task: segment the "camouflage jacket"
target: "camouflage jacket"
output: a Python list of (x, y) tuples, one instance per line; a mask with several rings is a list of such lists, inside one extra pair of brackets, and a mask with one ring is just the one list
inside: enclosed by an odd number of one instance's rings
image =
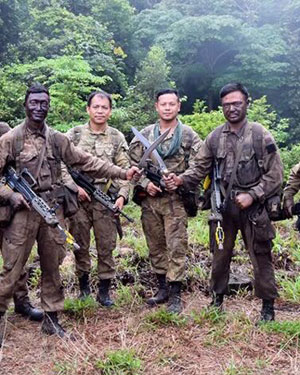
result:
[[(262, 202), (279, 191), (283, 180), (283, 168), (279, 153), (272, 135), (262, 125), (255, 123), (255, 127), (260, 127), (262, 136), (261, 145), (261, 159), (257, 161), (253, 138), (253, 132), (254, 123), (246, 122), (237, 134), (231, 131), (228, 123), (223, 124), (208, 135), (203, 145), (196, 156), (194, 166), (181, 175), (185, 184), (197, 184), (208, 175), (211, 173), (215, 159), (219, 164), (219, 169), (221, 173), (221, 183), (225, 190), (229, 183), (232, 171), (234, 166), (238, 143), (241, 142), (242, 148), (233, 185), (233, 189), (248, 192), (256, 200)], [(217, 140), (217, 147), (214, 146)]]
[(286, 186), (284, 190), (284, 199), (288, 199), (293, 197), (300, 189), (300, 163), (298, 163), (291, 169), (290, 173)]
[[(165, 159), (164, 161), (169, 171), (177, 174), (178, 175), (183, 173), (186, 169), (195, 167), (194, 162), (195, 157), (200, 148), (202, 142), (197, 133), (188, 126), (182, 124), (183, 127), (182, 132), (182, 138), (179, 150), (176, 154)], [(129, 153), (133, 165), (138, 165), (139, 162), (145, 150), (145, 149), (136, 137), (130, 142)], [(154, 134), (154, 129), (156, 124), (152, 124), (142, 130), (141, 133), (148, 139), (150, 143), (153, 143), (155, 139)], [(172, 135), (165, 138), (161, 145), (163, 150), (168, 149), (172, 140)], [(138, 183), (145, 189), (150, 181), (146, 177), (142, 177)], [(153, 163), (157, 164), (154, 158)]]
[[(38, 184), (33, 190), (40, 192), (51, 190), (57, 185), (61, 185), (61, 161), (68, 165), (88, 173), (96, 178), (119, 178), (126, 179), (126, 171), (123, 169), (105, 160), (96, 158), (80, 149), (75, 147), (65, 135), (50, 128), (45, 124), (42, 129), (32, 130), (28, 128), (25, 122), (6, 133), (0, 139), (0, 177), (2, 176), (5, 166), (19, 164), (19, 171), (26, 167), (33, 176), (35, 175), (42, 150), (46, 144), (45, 155), (43, 159), (39, 174), (36, 179)], [(23, 145), (20, 155), (16, 155), (16, 142), (21, 137)], [(7, 194), (7, 189), (0, 188), (0, 195)]]
[[(109, 126), (101, 133), (96, 133), (92, 131), (88, 123), (75, 127), (69, 130), (66, 134), (73, 144), (83, 150), (91, 154), (122, 168), (128, 168), (130, 164), (128, 153), (128, 146), (124, 136), (120, 131)], [(123, 181), (119, 179), (111, 180), (113, 191), (124, 197), (127, 201), (131, 184), (127, 181)], [(105, 178), (96, 179), (95, 184), (99, 186), (103, 190), (108, 183), (109, 179)]]

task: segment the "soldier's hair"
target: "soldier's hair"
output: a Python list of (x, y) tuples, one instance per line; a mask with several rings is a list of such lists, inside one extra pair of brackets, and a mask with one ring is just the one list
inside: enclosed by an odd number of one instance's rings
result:
[(240, 91), (245, 97), (245, 98), (247, 101), (249, 97), (249, 93), (246, 87), (242, 84), (237, 82), (238, 83), (230, 83), (225, 85), (220, 91), (219, 95), (220, 99), (232, 92), (236, 91)]
[(180, 96), (178, 90), (169, 88), (165, 89), (163, 89), (159, 90), (156, 94), (156, 102), (157, 102), (160, 96), (167, 94), (175, 94), (177, 97), (179, 102), (180, 98)]
[(24, 105), (27, 101), (27, 99), (30, 94), (35, 93), (46, 93), (50, 98), (49, 90), (43, 85), (39, 83), (34, 83), (28, 88), (25, 95), (25, 98)]
[(90, 107), (92, 99), (96, 96), (98, 96), (102, 98), (107, 98), (109, 102), (110, 108), (112, 108), (112, 98), (110, 94), (102, 90), (98, 90), (100, 91), (95, 91), (90, 94), (87, 99), (87, 106)]

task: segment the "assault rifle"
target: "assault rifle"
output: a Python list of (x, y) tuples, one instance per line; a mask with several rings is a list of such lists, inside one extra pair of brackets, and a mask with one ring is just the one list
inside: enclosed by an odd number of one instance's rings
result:
[(221, 176), (219, 170), (218, 163), (219, 162), (215, 161), (213, 171), (213, 178), (212, 185), (213, 189), (211, 195), (211, 213), (209, 221), (217, 223), (216, 224), (215, 239), (219, 250), (223, 250), (224, 236), (224, 232), (222, 226), (223, 217), (222, 216), (223, 207), (220, 188)]
[(16, 172), (13, 167), (8, 167), (6, 171), (5, 176), (6, 184), (14, 191), (20, 193), (35, 211), (41, 216), (42, 216), (46, 223), (53, 228), (57, 228), (65, 240), (66, 243), (73, 245), (75, 250), (79, 250), (79, 245), (75, 241), (73, 237), (70, 233), (60, 226), (58, 219), (55, 213), (55, 208), (50, 208), (47, 203), (32, 190), (32, 187), (36, 185), (36, 181), (30, 173), (27, 168), (24, 168), (19, 175)]
[[(68, 167), (68, 170), (71, 176), (77, 185), (83, 188), (90, 196), (95, 198), (99, 202), (110, 211), (115, 214), (124, 216), (129, 222), (133, 223), (135, 221), (117, 207), (115, 206), (113, 201), (111, 197), (99, 189), (94, 186), (94, 180), (80, 171)], [(120, 237), (121, 237), (120, 231), (119, 233)]]

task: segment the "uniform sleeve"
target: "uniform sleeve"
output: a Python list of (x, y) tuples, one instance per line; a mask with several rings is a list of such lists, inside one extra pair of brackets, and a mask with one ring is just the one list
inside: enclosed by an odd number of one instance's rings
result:
[[(115, 158), (115, 165), (116, 165), (122, 168), (129, 168), (130, 166), (130, 161), (128, 153), (128, 147), (127, 143), (123, 134), (121, 134), (121, 137), (118, 149)], [(129, 194), (130, 190), (130, 186), (131, 186), (129, 181), (119, 180), (117, 182), (120, 188), (118, 195), (124, 197), (125, 201), (128, 201)]]
[(277, 148), (275, 141), (272, 136), (269, 132), (265, 130), (264, 132), (263, 145), (263, 169), (264, 173), (261, 177), (259, 184), (249, 190), (249, 192), (254, 199), (260, 201), (262, 204), (266, 198), (270, 197), (278, 192), (282, 184), (283, 180), (283, 167), (278, 149)]
[(182, 174), (180, 176), (183, 180), (184, 187), (189, 188), (196, 186), (209, 174), (213, 165), (214, 156), (213, 155), (210, 144), (210, 134), (203, 143), (200, 139), (197, 144), (198, 150), (195, 155), (191, 154), (191, 159), (189, 162), (189, 168)]
[(83, 171), (89, 173), (92, 177), (99, 178), (119, 178), (126, 181), (126, 170), (119, 167), (107, 161), (94, 157), (90, 154), (73, 145), (67, 137), (64, 134), (58, 133), (56, 135), (61, 154), (61, 159), (65, 164), (74, 168), (78, 168)]
[(285, 199), (293, 197), (299, 190), (300, 188), (300, 163), (296, 164), (291, 170), (286, 186), (284, 190), (284, 197)]
[[(7, 163), (12, 160), (12, 141), (10, 132), (3, 135), (0, 139), (0, 177), (4, 176), (3, 175), (4, 169)], [(1, 182), (0, 185), (0, 199), (5, 202), (9, 199), (13, 192), (12, 190)]]

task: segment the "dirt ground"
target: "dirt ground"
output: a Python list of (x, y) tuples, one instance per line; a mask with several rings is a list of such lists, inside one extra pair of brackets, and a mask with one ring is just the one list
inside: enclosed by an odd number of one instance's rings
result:
[[(132, 374), (159, 375), (204, 375), (208, 374), (223, 375), (300, 375), (300, 359), (299, 342), (291, 342), (284, 340), (281, 334), (268, 333), (255, 325), (260, 309), (260, 301), (251, 296), (228, 298), (225, 304), (225, 315), (235, 317), (242, 316), (245, 321), (250, 321), (245, 325), (237, 319), (227, 320), (227, 326), (220, 330), (214, 330), (214, 325), (210, 324), (199, 325), (191, 319), (192, 314), (200, 312), (211, 301), (201, 291), (191, 293), (184, 293), (184, 310), (182, 316), (188, 318), (187, 323), (181, 326), (171, 325), (158, 325), (146, 323), (145, 316), (156, 309), (148, 309), (144, 304), (118, 309), (110, 309), (99, 308), (92, 316), (80, 321), (65, 315), (61, 316), (64, 326), (76, 336), (76, 341), (66, 340), (55, 337), (47, 337), (41, 333), (40, 324), (27, 321), (11, 312), (8, 316), (5, 342), (1, 352), (2, 360), (0, 370), (0, 375), (91, 375), (102, 374), (101, 370), (96, 368), (95, 364), (98, 359), (103, 359), (108, 350), (133, 349), (142, 362), (141, 371)], [(276, 307), (276, 320), (281, 321), (300, 320), (300, 307), (296, 305), (288, 305), (278, 301)], [(114, 372), (121, 375), (131, 374), (130, 372)]]

